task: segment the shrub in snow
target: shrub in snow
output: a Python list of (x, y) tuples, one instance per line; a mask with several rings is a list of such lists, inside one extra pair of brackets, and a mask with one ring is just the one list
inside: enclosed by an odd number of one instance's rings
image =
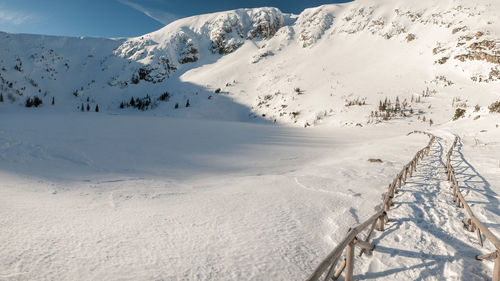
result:
[(126, 107), (133, 107), (143, 111), (152, 108), (155, 104), (152, 103), (151, 98), (149, 95), (144, 96), (146, 97), (141, 98), (137, 98), (131, 97), (131, 98), (129, 102), (121, 102), (120, 104), (120, 108), (122, 109)]
[(158, 100), (168, 102), (170, 98), (170, 94), (167, 92), (163, 93), (158, 99)]
[(33, 99), (32, 101), (31, 97), (28, 97), (25, 102), (25, 106), (28, 107), (28, 108), (33, 106)]
[(29, 108), (30, 107), (37, 107), (41, 105), (43, 103), (41, 99), (37, 96), (36, 96), (33, 98), (29, 97), (26, 99), (25, 106)]
[(357, 98), (350, 100), (346, 99), (345, 102), (346, 102), (345, 106), (347, 107), (356, 105), (361, 106), (366, 104), (366, 98), (361, 98), (363, 99)]
[(457, 108), (455, 112), (455, 114), (453, 118), (453, 120), (458, 120), (460, 118), (464, 117), (464, 115), (466, 111), (465, 109)]
[(500, 101), (497, 101), (493, 103), (488, 107), (491, 113), (500, 113)]

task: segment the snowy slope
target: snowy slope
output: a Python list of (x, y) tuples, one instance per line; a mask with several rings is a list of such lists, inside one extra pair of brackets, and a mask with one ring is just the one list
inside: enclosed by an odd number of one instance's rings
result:
[[(495, 233), (500, 234), (500, 161), (500, 114), (488, 112), (488, 105), (499, 100), (500, 6), (499, 1), (429, 0), (360, 0), (340, 5), (326, 5), (305, 10), (299, 15), (285, 14), (274, 8), (242, 9), (181, 19), (153, 33), (130, 39), (74, 38), (0, 33), (0, 135), (0, 280), (304, 280), (314, 268), (343, 237), (348, 229), (371, 215), (395, 173), (428, 141), (424, 136), (405, 134), (416, 129), (433, 131), (439, 137), (432, 154), (397, 199), (388, 231), (375, 236), (379, 251), (357, 260), (355, 276), (360, 279), (474, 280), (491, 276), (492, 264), (473, 260), (472, 254), (491, 252), (491, 244), (481, 249), (470, 234), (460, 227), (465, 214), (453, 207), (439, 158), (454, 132), (461, 136), (460, 150), (454, 158), (461, 187), (473, 210)], [(44, 103), (39, 107), (25, 108), (26, 99), (37, 95)], [(464, 109), (463, 117), (452, 121), (457, 109)], [(368, 163), (367, 158), (382, 158), (382, 163)]]
[[(339, 125), (364, 125), (381, 121), (371, 113), (377, 111), (379, 102), (387, 97), (394, 102), (397, 95), (401, 102), (406, 99), (411, 108), (437, 123), (449, 121), (455, 109), (449, 106), (455, 98), (486, 106), (498, 98), (500, 56), (498, 2), (485, 0), (473, 3), (455, 0), (439, 1), (376, 1), (365, 0), (339, 5), (329, 5), (308, 9), (299, 15), (285, 14), (274, 8), (243, 9), (191, 17), (179, 20), (155, 32), (136, 38), (114, 40), (86, 38), (67, 38), (27, 35), (1, 34), (3, 43), (0, 49), (0, 89), (8, 102), (16, 106), (23, 105), (27, 97), (39, 95), (47, 106), (55, 96), (57, 111), (77, 111), (89, 104), (92, 109), (99, 103), (102, 112), (129, 113), (137, 111), (128, 106), (132, 97), (148, 103), (140, 109), (154, 109), (155, 115), (249, 121), (254, 118), (300, 126), (317, 125), (323, 123)], [(446, 105), (446, 115), (427, 110), (425, 105), (409, 102), (424, 92), (439, 100), (439, 107)], [(406, 121), (417, 121), (420, 114), (410, 114), (408, 109)], [(364, 106), (345, 106), (356, 100), (366, 101)], [(169, 95), (166, 99), (158, 100), (166, 91)], [(189, 99), (190, 110), (185, 109)]]

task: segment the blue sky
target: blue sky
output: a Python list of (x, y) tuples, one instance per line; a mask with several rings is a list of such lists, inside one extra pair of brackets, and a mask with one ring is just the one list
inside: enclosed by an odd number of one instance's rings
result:
[(284, 12), (300, 13), (304, 8), (312, 7), (330, 3), (347, 2), (343, 0), (303, 0), (252, 1), (224, 0), (211, 1), (195, 0), (191, 1), (187, 0), (0, 0), (0, 31), (16, 33), (29, 33), (55, 35), (81, 36), (118, 37), (130, 37), (142, 35), (159, 29), (175, 19), (193, 15), (233, 9), (268, 6), (277, 7)]

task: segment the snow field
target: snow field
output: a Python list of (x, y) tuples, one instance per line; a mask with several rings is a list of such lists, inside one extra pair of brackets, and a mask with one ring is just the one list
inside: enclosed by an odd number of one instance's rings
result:
[[(303, 130), (276, 126), (225, 122), (169, 119), (150, 117), (72, 114), (68, 115), (9, 113), (0, 117), (0, 159), (1, 176), (0, 203), (1, 246), (0, 279), (13, 280), (103, 280), (232, 280), (238, 278), (248, 280), (303, 280), (344, 234), (344, 230), (370, 214), (392, 176), (428, 139), (423, 136), (405, 136), (408, 130), (403, 126), (388, 133), (366, 128), (326, 129)], [(368, 163), (367, 158), (382, 158), (384, 163)]]

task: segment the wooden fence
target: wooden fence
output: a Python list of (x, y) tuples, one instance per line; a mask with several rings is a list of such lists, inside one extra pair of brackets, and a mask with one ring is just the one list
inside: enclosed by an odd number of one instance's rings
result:
[(457, 182), (454, 169), (451, 163), (451, 156), (455, 147), (456, 147), (459, 139), (456, 135), (454, 141), (447, 154), (446, 164), (448, 176), (448, 180), (450, 181), (452, 190), (453, 190), (454, 201), (457, 207), (464, 207), (470, 217), (470, 218), (463, 221), (465, 227), (472, 232), (477, 231), (478, 242), (483, 246), (483, 241), (482, 234), (493, 244), (496, 249), (495, 251), (489, 254), (476, 256), (477, 260), (491, 259), (495, 259), (493, 274), (493, 281), (500, 281), (500, 240), (487, 228), (479, 221), (472, 211), (459, 188), (458, 182)]
[[(392, 202), (395, 193), (397, 193), (402, 184), (406, 183), (408, 176), (411, 177), (416, 170), (417, 163), (430, 153), (431, 147), (436, 138), (433, 135), (426, 132), (415, 131), (408, 134), (417, 133), (425, 134), (430, 137), (428, 145), (417, 152), (411, 161), (405, 165), (388, 187), (388, 191), (383, 198), (382, 204), (377, 212), (367, 220), (355, 227), (349, 230), (346, 236), (316, 268), (307, 281), (316, 281), (325, 276), (324, 280), (337, 279), (345, 269), (345, 281), (353, 281), (354, 259), (355, 254), (354, 252), (356, 245), (361, 249), (359, 256), (366, 252), (369, 253), (374, 249), (374, 245), (369, 242), (372, 234), (376, 226), (379, 231), (384, 231), (384, 225), (388, 220), (387, 212), (393, 204)], [(345, 248), (346, 250), (346, 255), (344, 259), (336, 269), (336, 266), (342, 255)], [(358, 235), (368, 228), (368, 231), (364, 239), (359, 239)]]

